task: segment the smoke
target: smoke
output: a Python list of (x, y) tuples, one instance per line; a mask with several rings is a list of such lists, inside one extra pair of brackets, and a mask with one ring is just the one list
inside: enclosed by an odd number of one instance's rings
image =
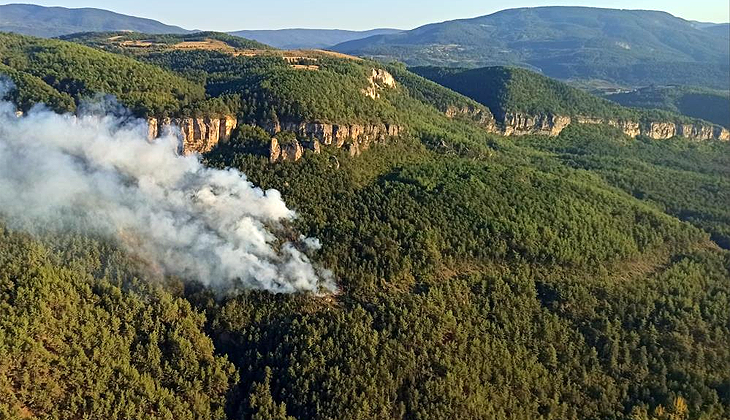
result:
[[(301, 237), (297, 243), (280, 241), (272, 232), (281, 222), (295, 217), (276, 190), (262, 191), (247, 180), (245, 175), (234, 169), (220, 170), (202, 166), (198, 156), (177, 156), (178, 140), (172, 135), (148, 142), (145, 121), (117, 117), (94, 109), (78, 116), (56, 114), (42, 107), (33, 108), (26, 116), (18, 117), (11, 103), (0, 101), (0, 213), (12, 227), (32, 230), (37, 228), (66, 229), (113, 238), (127, 250), (169, 273), (188, 279), (197, 280), (216, 289), (239, 287), (282, 293), (304, 291), (323, 293), (334, 291), (335, 287), (328, 273), (315, 267), (301, 250), (319, 248), (319, 240)], [(5, 94), (0, 85), (0, 99)]]

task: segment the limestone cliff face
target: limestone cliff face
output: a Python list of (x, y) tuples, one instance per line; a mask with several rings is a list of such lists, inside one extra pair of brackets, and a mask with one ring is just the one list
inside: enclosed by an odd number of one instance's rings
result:
[(373, 68), (368, 79), (369, 85), (367, 88), (363, 89), (363, 93), (373, 99), (377, 99), (380, 98), (380, 91), (387, 89), (391, 89), (396, 87), (396, 83), (394, 77), (386, 71), (382, 69), (377, 69)]
[(348, 139), (357, 140), (361, 142), (370, 142), (381, 141), (389, 137), (396, 137), (400, 135), (402, 128), (396, 125), (386, 124), (354, 124), (344, 125), (313, 122), (283, 122), (269, 124), (264, 127), (271, 135), (275, 135), (282, 131), (289, 131), (294, 133), (301, 138), (309, 138), (316, 139), (326, 145), (334, 145), (341, 148)]
[[(368, 149), (371, 144), (384, 142), (389, 138), (401, 136), (403, 130), (400, 126), (388, 124), (356, 124), (344, 125), (313, 122), (283, 122), (270, 124), (264, 127), (274, 138), (271, 142), (270, 153), (270, 162), (297, 160), (302, 156), (304, 148), (311, 149), (317, 153), (321, 150), (321, 145), (332, 146), (339, 148), (346, 147), (351, 155), (355, 156)], [(282, 131), (289, 131), (295, 133), (300, 140), (285, 146), (280, 144), (275, 136)]]
[(219, 143), (229, 140), (232, 132), (238, 124), (236, 118), (229, 116), (217, 118), (212, 118), (208, 117), (200, 118), (148, 118), (148, 139), (154, 139), (163, 135), (176, 132), (175, 127), (179, 128), (179, 134), (181, 138), (181, 145), (180, 149), (183, 154), (200, 153), (204, 153), (210, 151)]
[(543, 114), (531, 115), (512, 113), (506, 113), (503, 123), (503, 134), (508, 136), (513, 135), (540, 134), (545, 135), (556, 136), (566, 127), (570, 124), (571, 120), (569, 117)]
[(632, 138), (642, 135), (654, 139), (667, 139), (677, 136), (695, 140), (721, 140), (726, 141), (730, 140), (730, 133), (727, 129), (717, 126), (699, 123), (695, 124), (679, 124), (672, 122), (651, 122), (641, 123), (634, 121), (609, 119), (586, 116), (577, 116), (573, 117), (548, 114), (542, 114), (532, 115), (520, 113), (506, 113), (503, 121), (497, 124), (496, 132), (507, 136), (516, 135), (538, 134), (543, 135), (556, 136), (571, 123), (588, 124), (604, 124), (618, 128)]
[(713, 132), (713, 137), (719, 140), (728, 141), (730, 141), (730, 130), (729, 132), (726, 128), (720, 127), (714, 127)]
[(299, 141), (295, 140), (291, 143), (282, 145), (276, 138), (272, 138), (270, 146), (270, 161), (271, 163), (287, 161), (298, 161), (303, 155), (304, 149)]
[(455, 106), (448, 106), (444, 113), (449, 118), (464, 118), (476, 123), (489, 131), (496, 131), (496, 122), (493, 115), (487, 110), (478, 108), (471, 106), (464, 106), (460, 108)]
[(677, 128), (674, 123), (664, 122), (651, 122), (643, 125), (641, 132), (651, 138), (656, 139), (668, 139), (673, 137), (677, 135)]

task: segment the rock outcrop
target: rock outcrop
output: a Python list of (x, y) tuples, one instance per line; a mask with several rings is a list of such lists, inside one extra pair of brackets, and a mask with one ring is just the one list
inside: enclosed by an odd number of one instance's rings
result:
[(333, 124), (314, 122), (284, 122), (268, 124), (263, 128), (273, 136), (283, 131), (293, 132), (298, 138), (315, 139), (325, 145), (333, 145), (339, 148), (343, 146), (347, 140), (356, 140), (360, 142), (375, 142), (382, 141), (389, 137), (397, 137), (401, 134), (402, 128), (396, 125), (390, 124)]
[(238, 124), (236, 118), (229, 116), (217, 118), (206, 117), (202, 118), (148, 118), (148, 138), (151, 140), (170, 133), (179, 133), (180, 139), (180, 150), (182, 154), (203, 153), (210, 151), (219, 143), (229, 140), (232, 132)]
[(276, 138), (272, 138), (270, 146), (270, 163), (289, 161), (298, 161), (303, 156), (304, 150), (298, 140), (294, 140), (286, 144), (280, 144)]
[(444, 112), (448, 118), (463, 118), (469, 120), (490, 131), (496, 131), (496, 122), (494, 117), (489, 110), (466, 105), (460, 108), (455, 106), (448, 106)]
[(556, 136), (566, 127), (571, 123), (571, 118), (562, 116), (541, 114), (542, 115), (531, 115), (507, 113), (503, 122), (503, 134), (507, 136), (515, 135), (538, 134)]
[(695, 140), (721, 140), (726, 141), (730, 140), (730, 132), (723, 127), (700, 123), (690, 124), (678, 124), (674, 122), (642, 122), (601, 118), (586, 116), (577, 116), (573, 117), (550, 114), (542, 114), (532, 115), (520, 113), (506, 113), (503, 120), (497, 123), (495, 132), (506, 136), (536, 134), (540, 135), (557, 136), (571, 123), (586, 124), (604, 124), (618, 128), (630, 137), (634, 138), (640, 135), (655, 139), (667, 139), (677, 136)]
[(377, 69), (373, 68), (369, 80), (369, 86), (363, 90), (364, 94), (374, 99), (380, 98), (380, 90), (395, 88), (396, 84), (394, 77), (389, 73), (382, 69)]
[[(290, 122), (268, 124), (265, 129), (273, 136), (270, 147), (270, 162), (297, 161), (302, 155), (304, 149), (309, 149), (319, 153), (323, 145), (339, 148), (346, 147), (350, 154), (354, 156), (369, 148), (371, 144), (384, 142), (390, 138), (399, 137), (403, 130), (400, 126), (389, 124), (356, 124), (344, 125), (313, 122), (304, 123)], [(293, 132), (299, 140), (284, 146), (274, 136), (283, 131)]]

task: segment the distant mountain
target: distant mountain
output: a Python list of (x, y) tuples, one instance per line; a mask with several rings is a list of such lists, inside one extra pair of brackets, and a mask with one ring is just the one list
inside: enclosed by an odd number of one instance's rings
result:
[(692, 84), (727, 89), (730, 55), (730, 46), (727, 41), (705, 29), (699, 29), (693, 23), (660, 11), (621, 10), (578, 7), (540, 7), (504, 10), (487, 16), (432, 24), (396, 34), (374, 36), (339, 44), (333, 48), (341, 52), (386, 60), (400, 60), (412, 66), (434, 65), (439, 66), (478, 67), (494, 65), (516, 65), (532, 69), (560, 79), (599, 79), (635, 86), (643, 86), (651, 84)]
[(723, 23), (721, 24), (707, 24), (701, 27), (700, 29), (708, 33), (715, 35), (724, 39), (730, 39), (730, 23)]
[(186, 33), (191, 31), (175, 26), (166, 25), (154, 20), (124, 15), (105, 10), (90, 8), (71, 9), (60, 7), (48, 7), (26, 4), (0, 5), (0, 31), (11, 32), (43, 37), (54, 37), (74, 33), (95, 31), (99, 32), (112, 31), (132, 31), (148, 33)]
[(318, 29), (292, 29), (270, 30), (245, 30), (230, 32), (230, 34), (241, 37), (254, 40), (282, 49), (318, 49), (331, 47), (341, 43), (379, 35), (388, 35), (402, 32), (402, 30), (385, 28), (363, 31), (334, 30)]

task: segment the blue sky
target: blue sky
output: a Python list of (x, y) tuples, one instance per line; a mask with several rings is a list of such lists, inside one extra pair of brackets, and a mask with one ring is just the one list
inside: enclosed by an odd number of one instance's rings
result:
[(428, 23), (483, 15), (507, 8), (552, 5), (575, 5), (617, 8), (663, 10), (685, 19), (712, 22), (730, 22), (730, 4), (728, 0), (622, 0), (600, 1), (592, 0), (565, 2), (558, 0), (549, 1), (529, 0), (371, 0), (351, 2), (332, 0), (279, 0), (263, 1), (199, 0), (193, 1), (177, 0), (52, 0), (33, 2), (45, 6), (94, 7), (157, 20), (191, 29), (227, 31), (246, 29), (270, 29), (294, 27), (351, 29), (359, 30), (377, 27), (391, 27), (409, 29)]

